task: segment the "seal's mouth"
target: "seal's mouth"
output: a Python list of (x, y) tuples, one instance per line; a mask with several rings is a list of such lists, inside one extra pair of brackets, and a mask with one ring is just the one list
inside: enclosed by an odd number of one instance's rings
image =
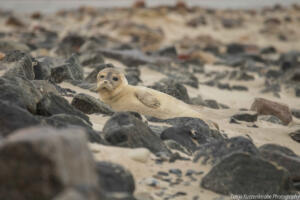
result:
[(100, 84), (98, 85), (96, 90), (99, 92), (108, 92), (113, 90), (112, 86), (109, 84)]

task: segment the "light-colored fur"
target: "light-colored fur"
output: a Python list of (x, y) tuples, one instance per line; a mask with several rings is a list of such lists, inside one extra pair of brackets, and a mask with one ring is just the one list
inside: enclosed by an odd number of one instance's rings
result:
[[(149, 88), (141, 86), (135, 86), (129, 85), (123, 73), (119, 72), (114, 69), (108, 69), (108, 68), (99, 72), (98, 77), (102, 76), (106, 76), (110, 72), (114, 76), (118, 77), (120, 81), (119, 83), (115, 83), (111, 80), (109, 80), (111, 85), (108, 86), (109, 89), (99, 89), (104, 87), (103, 84), (104, 80), (98, 79), (98, 90), (100, 97), (102, 101), (110, 106), (113, 110), (118, 112), (122, 111), (126, 111), (137, 112), (143, 115), (152, 116), (161, 119), (165, 119), (179, 117), (190, 117), (199, 118), (203, 120), (205, 119), (199, 112), (195, 110), (189, 105), (180, 100), (165, 93)], [(156, 108), (151, 107), (146, 105), (137, 98), (137, 94), (142, 94), (147, 93), (159, 101), (160, 105)], [(208, 119), (207, 123), (211, 124)]]

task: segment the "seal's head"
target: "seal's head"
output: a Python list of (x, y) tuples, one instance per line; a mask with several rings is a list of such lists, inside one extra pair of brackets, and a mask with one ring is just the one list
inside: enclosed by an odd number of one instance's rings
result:
[(102, 99), (110, 99), (114, 97), (119, 94), (126, 85), (129, 85), (125, 76), (120, 70), (113, 68), (105, 68), (98, 73), (97, 78), (97, 90), (99, 93)]

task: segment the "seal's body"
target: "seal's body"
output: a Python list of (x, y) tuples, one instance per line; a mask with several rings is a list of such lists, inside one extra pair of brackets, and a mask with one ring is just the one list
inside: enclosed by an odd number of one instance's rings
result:
[(146, 87), (129, 85), (123, 73), (113, 68), (107, 68), (101, 71), (100, 71), (97, 77), (98, 82), (97, 85), (97, 91), (99, 92), (100, 98), (103, 102), (109, 105), (113, 110), (118, 112), (122, 111), (126, 111), (137, 112), (144, 115), (155, 117), (161, 119), (165, 119), (179, 117), (191, 117), (203, 119), (200, 114), (200, 113), (191, 108), (189, 105), (169, 95), (156, 90), (151, 89)]

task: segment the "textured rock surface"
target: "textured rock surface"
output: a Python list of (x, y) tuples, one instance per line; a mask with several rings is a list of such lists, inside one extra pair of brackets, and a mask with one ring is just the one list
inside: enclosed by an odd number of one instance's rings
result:
[(150, 128), (139, 119), (132, 115), (128, 113), (116, 113), (108, 120), (103, 129), (103, 133), (107, 141), (113, 145), (128, 147), (132, 148), (143, 147), (147, 148), (154, 153), (165, 152), (169, 153), (168, 149), (160, 139), (152, 132)]
[(4, 143), (0, 147), (0, 158), (1, 162), (0, 169), (1, 184), (0, 195), (1, 199), (51, 199), (66, 188), (74, 188), (83, 186), (87, 188), (97, 188), (97, 177), (94, 162), (90, 151), (87, 146), (85, 137), (82, 131), (73, 129), (57, 130), (49, 128), (32, 128), (21, 130), (15, 133)]
[(108, 114), (110, 115), (114, 113), (111, 108), (110, 108), (105, 104), (97, 99), (91, 96), (86, 94), (81, 93), (76, 95), (75, 95), (71, 103), (74, 107), (86, 114), (91, 114), (95, 113)]
[(279, 168), (275, 165), (269, 162), (258, 157), (243, 153), (236, 153), (228, 156), (221, 161), (215, 166), (211, 169), (209, 173), (203, 178), (201, 182), (201, 186), (205, 188), (213, 191), (219, 193), (227, 195), (232, 194), (249, 194), (247, 195), (256, 194), (267, 195), (278, 194), (286, 194), (290, 192), (291, 188), (291, 181), (289, 177), (289, 173), (283, 168)]
[(256, 111), (259, 115), (273, 115), (277, 117), (282, 120), (282, 121), (285, 125), (289, 124), (292, 120), (292, 115), (290, 110), (288, 106), (272, 101), (266, 99), (260, 98), (256, 98), (254, 102), (251, 107), (251, 111), (252, 110)]

